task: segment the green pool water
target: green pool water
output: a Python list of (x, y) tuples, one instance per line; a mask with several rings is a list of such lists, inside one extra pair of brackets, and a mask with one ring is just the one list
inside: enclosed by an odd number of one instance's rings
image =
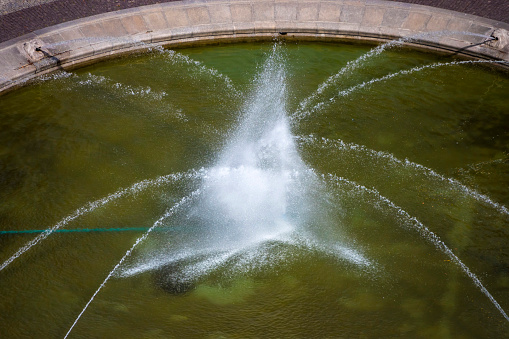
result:
[[(282, 191), (290, 211), (282, 218), (298, 228), (299, 241), (283, 241), (269, 233), (273, 226), (269, 219), (263, 229), (244, 230), (242, 223), (214, 225), (215, 213), (196, 202), (182, 205), (162, 226), (143, 240), (98, 293), (68, 336), (74, 338), (336, 338), (343, 337), (504, 338), (509, 332), (509, 322), (501, 312), (509, 310), (509, 74), (484, 63), (464, 63), (462, 59), (392, 47), (366, 57), (377, 45), (291, 42), (207, 46), (160, 51), (100, 63), (82, 69), (45, 76), (36, 83), (0, 97), (0, 231), (44, 230), (56, 226), (68, 230), (133, 228), (128, 232), (53, 232), (0, 270), (0, 336), (7, 338), (34, 337), (45, 338), (64, 337), (98, 287), (141, 235), (171, 209), (199, 188), (239, 137), (239, 130), (253, 102), (264, 103), (260, 88), (267, 61), (276, 52), (273, 62), (284, 70), (284, 78), (264, 89), (269, 92), (282, 83), (285, 87), (280, 103), (297, 152), (299, 168)], [(30, 233), (0, 234), (0, 263), (4, 263), (38, 235)], [(188, 280), (177, 293), (167, 286), (167, 277), (179, 271)], [(233, 232), (245, 242), (268, 232), (270, 237), (240, 249), (240, 242), (220, 235)], [(247, 203), (234, 212), (245, 213), (266, 213)], [(269, 178), (267, 200), (277, 202), (280, 191), (272, 192)], [(214, 242), (216, 252), (199, 252)], [(274, 165), (263, 163), (272, 175)], [(254, 128), (264, 128), (265, 117)], [(218, 253), (223, 245), (230, 253)], [(238, 252), (231, 254), (230, 241)], [(244, 185), (259, 185), (247, 179)], [(244, 200), (241, 193), (232, 200)]]

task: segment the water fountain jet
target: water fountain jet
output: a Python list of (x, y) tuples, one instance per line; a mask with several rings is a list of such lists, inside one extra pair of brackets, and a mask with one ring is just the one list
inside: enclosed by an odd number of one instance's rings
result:
[[(316, 133), (325, 137), (302, 137), (309, 134), (309, 118), (295, 124), (286, 114), (300, 102), (291, 102), (292, 78), (298, 73), (287, 68), (291, 47), (276, 44), (253, 82), (243, 85), (238, 76), (231, 75), (232, 83), (240, 83), (239, 88), (248, 88), (244, 105), (237, 110), (242, 117), (227, 116), (230, 125), (219, 133), (227, 140), (211, 148), (213, 157), (207, 159), (208, 167), (198, 171), (178, 173), (188, 181), (185, 185), (176, 177), (180, 187), (164, 194), (156, 190), (150, 197), (136, 198), (133, 205), (143, 204), (145, 199), (154, 199), (156, 206), (176, 206), (162, 214), (154, 212), (147, 220), (158, 219), (147, 233), (138, 238), (112, 270), (107, 262), (102, 269), (110, 272), (77, 317), (69, 331), (87, 331), (76, 324), (88, 322), (115, 291), (122, 291), (122, 284), (142, 285), (147, 276), (151, 287), (156, 284), (157, 290), (143, 295), (150, 300), (152, 292), (169, 304), (176, 302), (172, 296), (185, 293), (185, 301), (193, 303), (205, 285), (208, 289), (216, 280), (227, 286), (235, 286), (235, 281), (248, 276), (255, 288), (263, 288), (265, 282), (260, 276), (269, 276), (277, 281), (270, 287), (275, 291), (295, 290), (298, 295), (301, 286), (306, 286), (299, 298), (291, 299), (290, 305), (313, 291), (317, 297), (324, 290), (333, 305), (326, 311), (363, 305), (362, 300), (377, 300), (379, 292), (404, 304), (409, 302), (390, 289), (381, 287), (389, 281), (399, 282), (398, 289), (407, 281), (416, 282), (421, 279), (403, 276), (395, 267), (397, 260), (388, 256), (392, 253), (418, 253), (401, 249), (408, 245), (425, 249), (430, 253), (400, 263), (403, 267), (423, 265), (423, 276), (429, 273), (436, 277), (461, 269), (442, 266), (441, 256), (444, 252), (458, 264), (497, 308), (499, 313), (506, 317), (502, 307), (484, 286), (491, 288), (496, 283), (481, 281), (471, 272), (481, 272), (473, 260), (460, 249), (452, 251), (454, 243), (438, 222), (426, 218), (426, 212), (417, 208), (418, 199), (430, 197), (425, 192), (407, 201), (390, 191), (390, 185), (407, 175), (415, 180), (430, 182), (439, 188), (430, 195), (446, 192), (451, 198), (489, 207), (486, 215), (503, 221), (504, 205), (481, 191), (478, 196), (458, 179), (443, 175), (432, 166), (424, 166), (412, 160), (401, 160), (380, 145), (381, 152), (360, 143), (347, 143), (326, 133), (333, 119), (321, 125)], [(148, 107), (148, 103), (160, 101), (165, 103), (170, 115), (174, 107), (173, 98), (179, 92), (163, 86), (163, 90), (149, 93), (167, 93), (156, 98), (146, 94), (147, 87), (140, 78), (133, 85), (125, 80), (96, 77), (92, 71), (90, 76), (68, 77), (66, 81), (80, 83), (83, 88), (107, 90), (114, 96), (124, 98), (134, 97)], [(373, 182), (369, 175), (357, 183), (369, 197), (360, 199), (340, 185), (333, 184), (343, 171), (354, 176), (371, 166), (381, 174), (388, 172), (387, 183)], [(408, 233), (390, 230), (406, 223), (431, 232), (435, 237), (431, 249)], [(212, 82), (226, 79), (203, 69), (188, 76)], [(190, 133), (189, 122), (197, 119), (190, 108), (185, 109), (186, 120), (178, 120), (182, 127), (181, 136)], [(370, 160), (363, 166), (338, 160), (345, 155)], [(167, 51), (151, 57), (168, 68)], [(336, 102), (319, 113), (340, 115)], [(191, 131), (198, 143), (210, 136), (205, 131)], [(89, 209), (75, 217), (100, 214), (101, 210)], [(175, 228), (175, 232), (152, 232), (156, 227)], [(179, 91), (190, 91), (196, 89), (183, 81)], [(156, 185), (146, 183), (141, 191), (149, 194)], [(313, 155), (315, 148), (326, 150), (327, 156)], [(457, 285), (473, 294), (471, 287), (470, 282)], [(371, 209), (380, 213), (380, 220), (372, 220)], [(101, 107), (108, 107), (110, 98), (98, 95), (104, 103)], [(378, 242), (368, 236), (372, 232), (385, 240)], [(396, 186), (402, 191), (422, 188), (416, 184), (411, 188)], [(99, 201), (101, 206), (109, 206), (110, 198)], [(157, 294), (160, 288), (168, 290), (169, 295)], [(223, 95), (221, 100), (233, 100), (231, 95)], [(438, 279), (428, 279), (428, 284), (438, 284)], [(130, 196), (122, 190), (115, 197)], [(176, 120), (164, 125), (169, 131)], [(449, 215), (440, 212), (439, 222)], [(380, 303), (385, 306), (387, 302), (380, 294)], [(190, 58), (184, 63), (197, 66)], [(398, 77), (389, 72), (391, 81)], [(161, 155), (157, 154), (158, 161), (165, 161)], [(400, 294), (411, 293), (411, 287)], [(75, 301), (73, 308), (83, 306)], [(383, 238), (385, 231), (392, 236)], [(340, 132), (349, 127), (345, 123)], [(433, 245), (444, 251), (433, 250)], [(350, 296), (355, 302), (345, 301)], [(487, 303), (478, 297), (477, 302)], [(395, 221), (379, 221), (385, 218)], [(421, 276), (416, 269), (413, 274)], [(20, 263), (29, 264), (29, 259)]]

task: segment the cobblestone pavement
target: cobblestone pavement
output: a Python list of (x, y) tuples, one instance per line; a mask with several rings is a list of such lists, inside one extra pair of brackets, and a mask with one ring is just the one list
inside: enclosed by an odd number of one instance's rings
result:
[[(0, 0), (0, 43), (38, 29), (81, 18), (102, 13), (146, 5), (179, 0)], [(402, 2), (425, 5), (462, 12), (509, 23), (509, 0), (399, 0)]]
[(0, 12), (2, 15), (17, 11), (23, 9), (39, 5), (56, 1), (57, 0), (0, 0)]

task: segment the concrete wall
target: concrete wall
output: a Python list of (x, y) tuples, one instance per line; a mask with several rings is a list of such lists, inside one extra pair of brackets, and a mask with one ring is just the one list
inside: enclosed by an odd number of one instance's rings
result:
[[(417, 36), (411, 43), (424, 47), (462, 54), (474, 57), (509, 61), (509, 24), (451, 11), (413, 4), (376, 0), (230, 0), (188, 0), (147, 6), (102, 14), (52, 26), (0, 44), (0, 92), (4, 92), (22, 85), (36, 76), (60, 69), (69, 69), (117, 55), (144, 49), (151, 45), (165, 45), (222, 40), (241, 40), (267, 38), (284, 33), (284, 38), (329, 39), (361, 39), (388, 40), (402, 37)], [(497, 40), (486, 41), (488, 36), (496, 36)], [(442, 31), (451, 31), (445, 35), (435, 34)]]

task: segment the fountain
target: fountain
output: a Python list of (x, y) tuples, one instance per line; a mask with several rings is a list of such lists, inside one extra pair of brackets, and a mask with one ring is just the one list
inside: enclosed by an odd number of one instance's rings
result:
[[(446, 335), (500, 336), (507, 331), (507, 254), (503, 252), (508, 218), (506, 181), (507, 162), (506, 137), (497, 123), (507, 118), (505, 92), (509, 85), (506, 74), (480, 67), (497, 61), (472, 61), (392, 49), (398, 42), (379, 46), (288, 43), (277, 41), (270, 44), (190, 48), (178, 52), (158, 49), (145, 56), (113, 61), (71, 73), (63, 72), (48, 76), (33, 88), (10, 93), (4, 102), (10, 116), (8, 138), (37, 129), (32, 139), (15, 138), (7, 157), (11, 200), (29, 202), (3, 208), (2, 229), (24, 229), (31, 223), (55, 225), (35, 237), (21, 234), (1, 235), (4, 244), (1, 259), (2, 289), (35, 300), (28, 305), (19, 305), (14, 297), (2, 305), (17, 311), (0, 313), (1, 326), (12, 336), (26, 335), (46, 322), (55, 324), (42, 329), (47, 336), (196, 336), (254, 336), (263, 332), (269, 336), (345, 336)], [(39, 151), (38, 170), (26, 171), (24, 162), (11, 154)], [(136, 227), (144, 226), (144, 233), (93, 233), (93, 229)], [(49, 310), (26, 328), (15, 326), (35, 310)], [(92, 230), (86, 233), (54, 234), (63, 228)], [(37, 206), (60, 206), (53, 211), (33, 207)], [(26, 105), (29, 94), (38, 100)], [(92, 107), (74, 95), (94, 103)]]

